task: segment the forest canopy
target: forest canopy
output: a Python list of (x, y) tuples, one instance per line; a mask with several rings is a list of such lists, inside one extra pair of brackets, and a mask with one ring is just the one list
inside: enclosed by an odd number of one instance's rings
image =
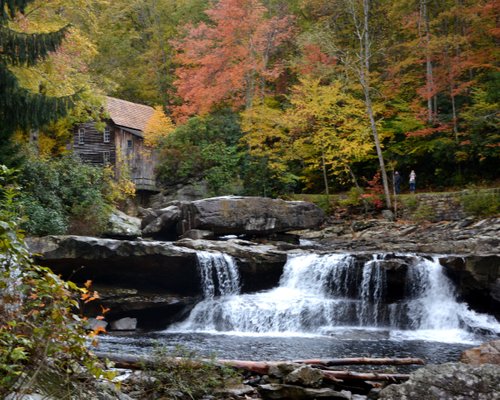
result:
[[(60, 113), (45, 111), (30, 124), (22, 114), (17, 125), (7, 121), (7, 111), (2, 116), (2, 163), (9, 163), (7, 145), (22, 142), (35, 127), (40, 133), (38, 157), (60, 157), (76, 123), (105, 118), (102, 112), (104, 94), (156, 107), (159, 117), (165, 112), (164, 125), (150, 124), (150, 144), (160, 151), (159, 180), (164, 186), (207, 181), (213, 194), (238, 193), (275, 196), (291, 193), (327, 193), (367, 185), (377, 174), (387, 196), (392, 172), (398, 169), (406, 182), (411, 169), (417, 170), (419, 185), (434, 188), (459, 187), (482, 180), (487, 184), (498, 178), (496, 170), (500, 156), (499, 105), (500, 92), (498, 2), (493, 0), (432, 1), (426, 0), (117, 0), (110, 2), (102, 0), (25, 1), (23, 13), (11, 11), (7, 2), (2, 2), (0, 26), (0, 67), (3, 110), (20, 94), (70, 100), (72, 108), (54, 107)], [(19, 44), (32, 33), (50, 36), (49, 45), (38, 53)]]

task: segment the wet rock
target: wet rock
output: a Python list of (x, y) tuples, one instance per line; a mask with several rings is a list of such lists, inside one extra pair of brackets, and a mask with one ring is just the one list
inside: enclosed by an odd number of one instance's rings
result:
[(144, 241), (140, 240), (134, 241), (107, 239), (78, 236), (50, 236), (39, 238), (31, 238), (27, 240), (30, 251), (37, 254), (36, 259), (38, 263), (48, 266), (55, 272), (62, 275), (66, 279), (79, 283), (91, 280), (96, 284), (107, 285), (112, 285), (116, 287), (133, 287), (144, 290), (156, 290), (161, 289), (170, 293), (187, 294), (197, 294), (200, 290), (200, 282), (197, 267), (196, 251), (166, 242)]
[(120, 331), (131, 331), (136, 330), (137, 326), (137, 319), (135, 318), (126, 317), (115, 321), (112, 321), (110, 324), (111, 330)]
[(253, 242), (239, 239), (233, 239), (216, 241), (212, 240), (199, 240), (183, 239), (174, 243), (179, 246), (186, 247), (196, 250), (209, 250), (222, 252), (232, 256), (237, 260), (243, 292), (251, 292), (273, 288), (277, 285), (283, 272), (283, 268), (287, 260), (287, 251), (281, 251), (274, 245), (270, 243), (266, 244), (257, 244)]
[(155, 217), (144, 226), (143, 222), (142, 235), (145, 237), (151, 237), (159, 239), (174, 240), (177, 238), (177, 225), (181, 216), (180, 208), (176, 205), (170, 205), (168, 207), (154, 211)]
[(351, 400), (351, 396), (334, 390), (329, 388), (306, 388), (294, 385), (278, 384), (267, 384), (258, 386), (259, 392), (263, 399), (268, 400), (312, 400), (317, 399), (340, 400)]
[(108, 324), (106, 321), (94, 318), (89, 318), (86, 322), (86, 328), (94, 331), (95, 330), (103, 329), (105, 330), (107, 328)]
[(137, 329), (165, 329), (168, 325), (179, 321), (185, 318), (199, 300), (199, 296), (179, 296), (170, 294), (145, 292), (134, 289), (106, 287), (99, 285), (93, 285), (91, 288), (99, 293), (99, 299), (83, 305), (82, 310), (86, 315), (91, 316), (101, 315), (103, 309), (109, 310), (104, 315), (107, 320), (117, 320), (126, 317), (132, 317), (137, 319)]
[(323, 375), (321, 371), (308, 365), (304, 365), (299, 368), (294, 370), (285, 377), (284, 382), (288, 384), (295, 384), (303, 386), (316, 388), (321, 386), (323, 379)]
[(195, 240), (204, 239), (213, 239), (214, 235), (212, 231), (195, 229), (191, 229), (183, 234), (182, 237), (183, 238), (191, 239)]
[(500, 318), (500, 255), (476, 254), (475, 255), (453, 256), (441, 257), (439, 260), (445, 269), (446, 273), (456, 285), (459, 296), (477, 310), (494, 314), (498, 318)]
[(478, 347), (473, 348), (466, 350), (461, 354), (460, 361), (464, 363), (473, 365), (488, 364), (493, 364), (500, 365), (500, 340), (496, 340), (490, 342), (484, 343)]
[(422, 368), (411, 374), (410, 378), (407, 382), (397, 385), (390, 385), (381, 391), (379, 396), (379, 400), (496, 400), (500, 399), (500, 370), (499, 366), (486, 364), (478, 366), (474, 366), (461, 363), (447, 363), (440, 365), (430, 365)]

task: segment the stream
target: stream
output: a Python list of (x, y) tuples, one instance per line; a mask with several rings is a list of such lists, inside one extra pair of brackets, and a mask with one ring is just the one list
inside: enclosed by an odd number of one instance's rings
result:
[[(491, 316), (473, 311), (464, 303), (458, 302), (452, 282), (445, 276), (436, 257), (407, 254), (396, 255), (395, 260), (405, 260), (404, 264), (394, 266), (394, 255), (376, 254), (362, 264), (353, 254), (326, 254), (304, 253), (289, 256), (278, 286), (270, 290), (254, 293), (240, 293), (240, 281), (236, 261), (226, 254), (203, 251), (197, 255), (204, 299), (195, 306), (186, 320), (171, 325), (165, 331), (149, 333), (115, 333), (101, 337), (99, 347), (101, 351), (140, 354), (149, 354), (162, 347), (174, 352), (180, 348), (195, 352), (197, 356), (253, 360), (286, 360), (310, 358), (367, 357), (421, 357), (428, 363), (456, 361), (463, 350), (476, 344), (500, 337), (500, 323)], [(395, 271), (405, 277), (399, 284), (390, 278)]]

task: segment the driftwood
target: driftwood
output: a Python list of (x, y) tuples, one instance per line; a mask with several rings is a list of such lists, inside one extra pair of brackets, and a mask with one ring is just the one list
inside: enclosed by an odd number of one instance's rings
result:
[[(216, 364), (247, 371), (261, 375), (265, 375), (269, 373), (270, 367), (282, 364), (302, 364), (328, 367), (334, 365), (397, 365), (424, 364), (423, 360), (416, 358), (347, 358), (343, 359), (317, 359), (286, 361), (278, 361), (266, 362), (262, 361), (230, 360), (219, 359), (211, 360), (207, 359), (191, 360), (195, 363), (200, 363), (213, 362)], [(366, 372), (359, 372), (344, 370), (336, 371), (321, 369), (325, 379), (336, 382), (341, 381), (353, 381), (351, 380), (397, 382), (409, 379), (409, 374)], [(126, 354), (122, 355), (111, 353), (103, 353), (99, 352), (95, 354), (102, 359), (107, 359), (113, 362), (117, 368), (136, 369), (141, 369), (145, 367), (154, 367), (154, 362), (151, 357)], [(177, 357), (171, 359), (180, 362), (185, 359)]]
[(409, 374), (391, 374), (387, 373), (367, 372), (341, 371), (322, 370), (323, 375), (327, 379), (337, 382), (340, 380), (344, 381), (349, 380), (376, 381), (380, 381), (397, 382), (407, 380), (409, 379)]
[(346, 358), (324, 359), (315, 359), (295, 360), (292, 362), (302, 364), (324, 366), (351, 365), (424, 365), (425, 363), (423, 359), (417, 358), (373, 358), (362, 357), (358, 358)]

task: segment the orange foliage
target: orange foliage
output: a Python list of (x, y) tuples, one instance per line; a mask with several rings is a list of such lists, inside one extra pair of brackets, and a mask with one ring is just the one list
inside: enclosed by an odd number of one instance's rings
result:
[(235, 108), (251, 101), (256, 92), (262, 88), (262, 82), (276, 79), (284, 67), (276, 62), (272, 65), (270, 59), (278, 46), (292, 36), (292, 17), (274, 18), (265, 18), (267, 11), (259, 0), (221, 0), (206, 12), (213, 24), (201, 23), (197, 26), (188, 25), (184, 28), (187, 36), (173, 43), (178, 52), (176, 60), (180, 65), (176, 72), (177, 79), (175, 83), (178, 95), (182, 98), (183, 104), (173, 108), (174, 116), (181, 121), (190, 115), (208, 113), (214, 106), (229, 102)]

